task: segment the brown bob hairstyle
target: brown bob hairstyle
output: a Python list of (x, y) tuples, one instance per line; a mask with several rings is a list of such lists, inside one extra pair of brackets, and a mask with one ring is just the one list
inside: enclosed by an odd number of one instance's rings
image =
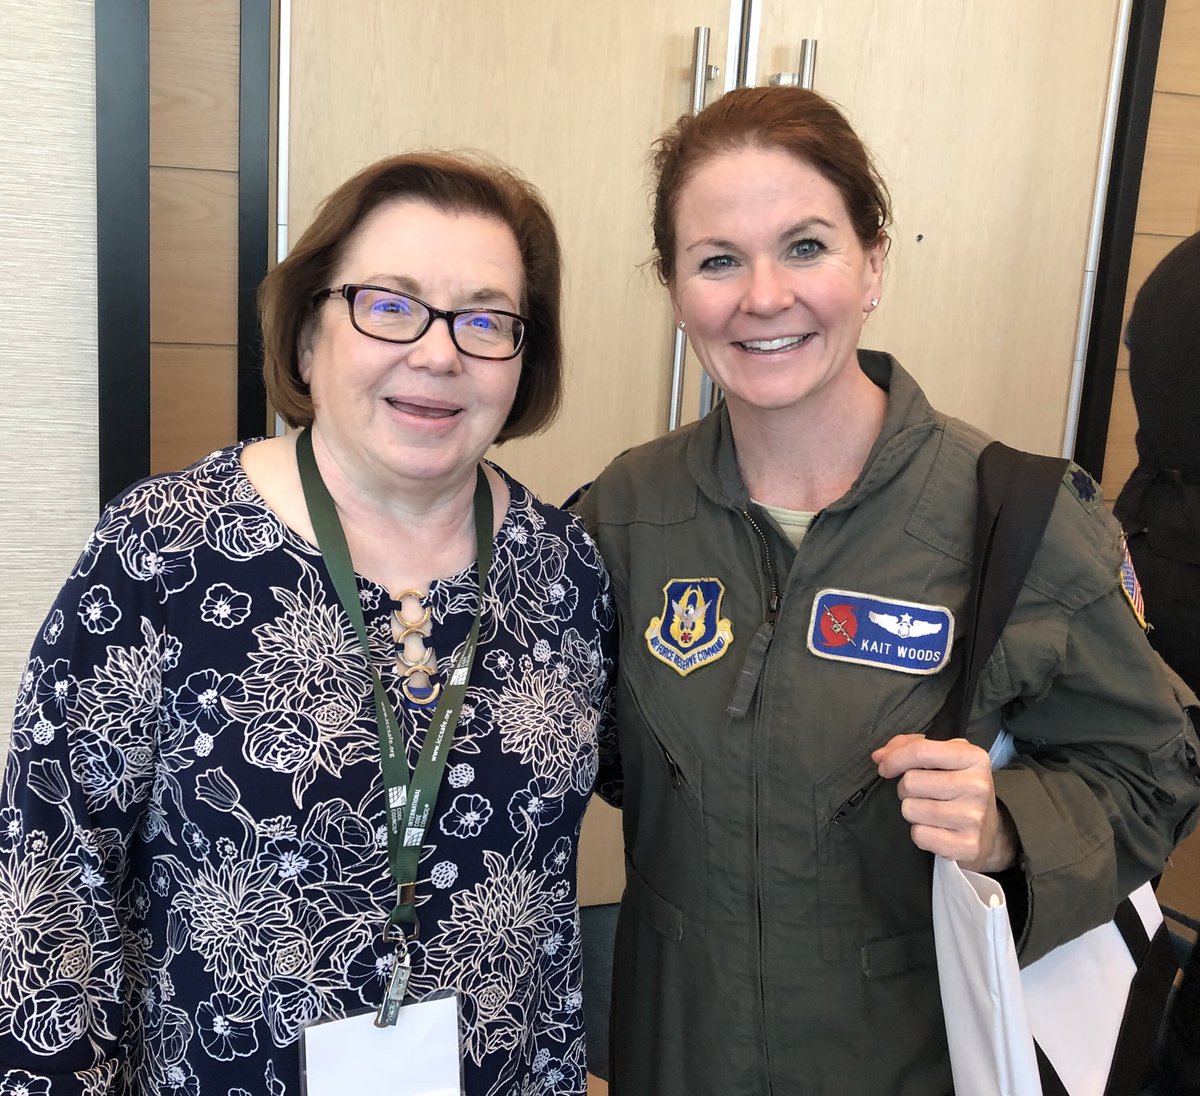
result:
[(695, 171), (706, 162), (725, 153), (750, 148), (784, 151), (816, 169), (840, 192), (859, 241), (866, 250), (884, 242), (891, 219), (889, 193), (864, 145), (837, 106), (812, 91), (793, 87), (773, 86), (732, 90), (695, 115), (684, 115), (655, 143), (652, 159), (655, 186), (652, 224), (657, 275), (668, 286), (675, 280), (676, 222), (681, 192)]
[(314, 219), (286, 258), (265, 277), (258, 295), (264, 350), (264, 379), (270, 403), (291, 427), (312, 425), (314, 411), (311, 393), (299, 374), (299, 344), (304, 325), (314, 319), (313, 295), (329, 286), (351, 237), (369, 214), (388, 201), (424, 201), (440, 211), (472, 213), (499, 219), (513, 231), (523, 263), (524, 285), (520, 311), (529, 321), (515, 401), (496, 442), (533, 434), (549, 425), (558, 411), (562, 393), (561, 254), (555, 226), (543, 199), (532, 185), (505, 166), (478, 155), (427, 151), (391, 156), (366, 167), (333, 191), (321, 204)]

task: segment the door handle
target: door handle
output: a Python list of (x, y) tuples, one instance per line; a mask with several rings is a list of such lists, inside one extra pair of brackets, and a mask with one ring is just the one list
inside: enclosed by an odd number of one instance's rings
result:
[[(720, 68), (708, 63), (710, 28), (706, 26), (696, 26), (694, 32), (690, 113), (695, 114), (704, 108), (707, 83), (720, 75)], [(679, 426), (682, 408), (684, 369), (687, 342), (685, 333), (676, 326), (673, 335), (673, 346), (668, 430), (674, 430)]]
[(817, 39), (802, 39), (800, 49), (799, 72), (783, 72), (771, 74), (768, 78), (768, 84), (775, 86), (797, 86), (812, 91), (814, 84), (817, 43)]

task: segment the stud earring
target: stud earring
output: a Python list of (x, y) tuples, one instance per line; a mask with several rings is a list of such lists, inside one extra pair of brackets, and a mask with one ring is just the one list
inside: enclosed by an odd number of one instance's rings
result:
[(869, 303), (871, 310), (874, 310), (879, 304), (879, 298), (872, 298)]

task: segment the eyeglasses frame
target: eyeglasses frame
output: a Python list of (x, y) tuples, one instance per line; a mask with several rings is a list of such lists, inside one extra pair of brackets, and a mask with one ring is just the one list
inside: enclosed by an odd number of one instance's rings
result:
[[(448, 310), (440, 309), (413, 295), (393, 288), (363, 283), (346, 283), (339, 287), (332, 287), (316, 292), (310, 300), (314, 307), (324, 300), (340, 297), (346, 300), (351, 323), (355, 330), (366, 337), (398, 345), (409, 345), (418, 341), (426, 335), (436, 320), (441, 319), (446, 321), (451, 340), (457, 351), (470, 357), (486, 361), (508, 361), (518, 356), (524, 348), (531, 321), (525, 317), (507, 310), (480, 307)], [(389, 338), (366, 330), (359, 326), (355, 314), (354, 299), (362, 290), (372, 290), (406, 298), (422, 306), (428, 313), (427, 321), (417, 335), (408, 339)], [(520, 336), (512, 353), (500, 357), (482, 356), (466, 350), (459, 344), (453, 320), (460, 315), (480, 314), (505, 316), (520, 321), (522, 326)]]

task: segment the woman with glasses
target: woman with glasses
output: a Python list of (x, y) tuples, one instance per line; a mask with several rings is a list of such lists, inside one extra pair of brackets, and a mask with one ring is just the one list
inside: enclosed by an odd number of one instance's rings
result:
[[(725, 398), (704, 420), (619, 456), (578, 504), (610, 569), (622, 625), (613, 737), (604, 734), (600, 792), (623, 806), (627, 868), (613, 970), (613, 1096), (901, 1094), (940, 1096), (953, 1088), (932, 940), (931, 852), (999, 877), (1009, 898), (1023, 961), (1110, 919), (1118, 900), (1161, 869), (1173, 842), (1195, 825), (1200, 788), (1196, 738), (1168, 672), (1147, 644), (1123, 587), (1121, 537), (1089, 475), (1076, 468), (1065, 475), (1040, 551), (1001, 643), (983, 672), (967, 740), (933, 741), (922, 734), (943, 706), (959, 665), (951, 654), (968, 595), (981, 432), (932, 408), (914, 379), (887, 353), (857, 350), (865, 321), (884, 299), (889, 198), (865, 148), (836, 106), (799, 87), (738, 89), (679, 122), (657, 143), (654, 230), (657, 266), (691, 346)], [(1016, 742), (1017, 760), (992, 776), (988, 748), (1005, 725)]]
[(441, 1054), (469, 1096), (585, 1091), (575, 873), (579, 823), (597, 771), (596, 727), (606, 704), (614, 621), (605, 572), (579, 520), (544, 505), (482, 455), (492, 444), (539, 431), (554, 414), (561, 394), (559, 248), (551, 217), (533, 187), (498, 165), (434, 153), (393, 157), (366, 168), (330, 195), (287, 259), (268, 275), (260, 293), (269, 399), (294, 431), (218, 451), (184, 471), (138, 483), (106, 511), (37, 638), (20, 692), (0, 817), (0, 1091), (276, 1096), (300, 1093), (302, 1053), (309, 1091), (400, 1092), (424, 1054)]

